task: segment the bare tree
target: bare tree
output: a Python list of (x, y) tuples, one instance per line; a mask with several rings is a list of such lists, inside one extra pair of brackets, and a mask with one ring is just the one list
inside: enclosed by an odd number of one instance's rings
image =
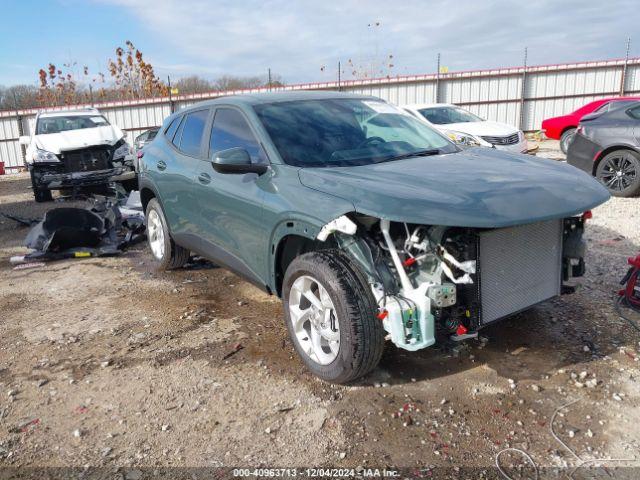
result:
[(224, 75), (215, 80), (213, 86), (215, 90), (224, 91), (247, 89), (260, 87), (264, 85), (264, 81), (259, 77), (244, 77), (229, 75)]
[(168, 92), (168, 87), (156, 76), (152, 65), (144, 60), (142, 52), (136, 48), (132, 42), (127, 40), (125, 43), (125, 48), (120, 47), (116, 48), (115, 60), (110, 59), (108, 65), (108, 69), (115, 85), (115, 89), (121, 93), (123, 98), (139, 98), (150, 97), (158, 95), (166, 95)]
[(184, 77), (180, 79), (173, 83), (173, 86), (178, 89), (180, 94), (203, 93), (211, 91), (215, 89), (211, 82), (208, 80), (196, 75), (191, 75), (193, 76)]

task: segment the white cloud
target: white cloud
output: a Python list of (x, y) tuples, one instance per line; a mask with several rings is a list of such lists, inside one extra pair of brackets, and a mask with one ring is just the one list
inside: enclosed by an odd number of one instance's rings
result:
[[(443, 54), (443, 63), (452, 69), (485, 68), (521, 64), (524, 46), (529, 46), (529, 64), (606, 58), (623, 56), (625, 37), (638, 29), (638, 7), (632, 0), (612, 0), (608, 2), (582, 0), (519, 2), (505, 0), (405, 1), (374, 0), (308, 1), (265, 0), (255, 1), (155, 0), (151, 6), (147, 0), (100, 0), (128, 9), (176, 58), (171, 58), (159, 48), (155, 48), (153, 62), (176, 74), (261, 74), (269, 67), (290, 82), (334, 78), (338, 59), (345, 64), (349, 58), (366, 64), (378, 52), (378, 59), (391, 52), (395, 56), (393, 74), (417, 73), (434, 71), (437, 51)], [(375, 21), (382, 23), (378, 28), (366, 26)], [(327, 65), (327, 72), (322, 74), (319, 69)]]

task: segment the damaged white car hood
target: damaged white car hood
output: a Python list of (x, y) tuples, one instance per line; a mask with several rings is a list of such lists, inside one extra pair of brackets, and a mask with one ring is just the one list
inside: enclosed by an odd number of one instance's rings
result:
[(42, 134), (37, 135), (33, 138), (37, 148), (57, 154), (65, 151), (74, 150), (91, 146), (114, 145), (124, 137), (123, 133), (119, 128), (112, 125), (98, 127), (64, 131), (59, 133)]

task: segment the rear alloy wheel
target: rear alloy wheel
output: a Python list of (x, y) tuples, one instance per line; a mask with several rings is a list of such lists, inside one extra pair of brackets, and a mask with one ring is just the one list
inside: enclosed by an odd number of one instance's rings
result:
[(560, 140), (560, 148), (562, 152), (566, 155), (569, 147), (575, 136), (576, 132), (576, 128), (572, 128), (567, 130), (561, 135)]
[(381, 321), (376, 317), (376, 302), (364, 276), (348, 257), (338, 250), (323, 250), (302, 255), (294, 259), (286, 270), (283, 286), (283, 299), (287, 326), (296, 351), (311, 372), (325, 381), (336, 383), (347, 383), (368, 373), (377, 366), (384, 348), (384, 332)]
[(612, 195), (620, 197), (631, 197), (640, 194), (640, 159), (637, 153), (627, 150), (617, 150), (608, 154), (599, 162), (596, 173), (596, 176)]
[(190, 251), (178, 245), (171, 239), (164, 214), (157, 199), (152, 198), (147, 206), (146, 215), (147, 241), (158, 268), (164, 270), (176, 269), (181, 267), (188, 262), (190, 255)]

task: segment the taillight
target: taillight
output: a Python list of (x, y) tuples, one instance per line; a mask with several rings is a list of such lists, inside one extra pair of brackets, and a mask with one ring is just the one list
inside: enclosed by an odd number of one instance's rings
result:
[(582, 215), (583, 222), (585, 220), (592, 219), (593, 217), (592, 211), (590, 210), (586, 210)]
[(143, 158), (144, 154), (144, 152), (145, 151), (141, 150), (137, 152), (137, 158), (139, 159)]

